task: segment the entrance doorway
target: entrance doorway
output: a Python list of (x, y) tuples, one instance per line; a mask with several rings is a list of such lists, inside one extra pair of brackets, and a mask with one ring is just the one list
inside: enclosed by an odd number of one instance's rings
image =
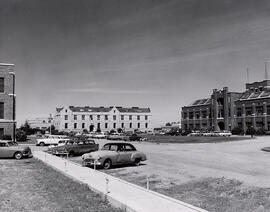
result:
[(218, 125), (220, 130), (225, 130), (225, 127), (224, 122), (219, 122)]

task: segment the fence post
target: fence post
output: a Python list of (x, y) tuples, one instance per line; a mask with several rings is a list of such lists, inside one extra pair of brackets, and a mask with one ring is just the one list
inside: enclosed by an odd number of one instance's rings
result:
[(146, 186), (148, 191), (149, 189), (149, 175), (147, 175), (147, 185)]
[(106, 184), (106, 194), (110, 193), (109, 188), (109, 179), (107, 178), (105, 178)]

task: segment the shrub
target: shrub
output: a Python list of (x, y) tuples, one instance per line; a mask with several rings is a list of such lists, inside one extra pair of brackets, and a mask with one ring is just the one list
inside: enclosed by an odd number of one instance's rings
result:
[(264, 129), (259, 129), (256, 131), (256, 135), (265, 135), (266, 133)]

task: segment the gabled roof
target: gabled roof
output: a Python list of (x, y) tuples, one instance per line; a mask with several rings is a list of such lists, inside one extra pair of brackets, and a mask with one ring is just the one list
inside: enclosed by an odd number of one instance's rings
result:
[(241, 96), (239, 100), (241, 101), (246, 100), (250, 100), (264, 98), (270, 98), (270, 90), (257, 91), (253, 91), (249, 90), (245, 92), (244, 92), (242, 96)]
[(120, 111), (118, 112), (127, 113), (149, 113), (151, 112), (150, 108), (144, 108), (134, 107), (128, 108), (118, 107), (116, 108)]
[(189, 105), (187, 106), (195, 106), (204, 105), (208, 105), (211, 101), (211, 99), (209, 98), (205, 98), (207, 99), (200, 99), (193, 102)]
[(56, 108), (56, 112), (60, 112), (63, 108), (63, 107), (59, 108)]
[[(88, 107), (90, 106), (79, 107), (69, 106), (69, 109), (73, 112), (109, 112), (114, 108), (113, 106), (107, 107)], [(115, 107), (119, 112), (124, 113), (149, 113), (151, 112), (150, 108), (144, 108), (134, 107), (128, 108), (118, 107), (119, 106)], [(65, 107), (61, 107), (63, 108), (56, 108), (56, 111), (59, 112)]]

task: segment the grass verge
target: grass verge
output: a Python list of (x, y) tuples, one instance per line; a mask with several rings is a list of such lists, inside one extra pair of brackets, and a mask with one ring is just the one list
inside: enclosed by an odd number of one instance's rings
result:
[(30, 212), (34, 211), (45, 212), (78, 212), (82, 211), (109, 212), (122, 212), (122, 210), (116, 209), (110, 206), (108, 202), (99, 195), (89, 189), (86, 185), (80, 184), (61, 174), (39, 161), (38, 161), (33, 158), (31, 159), (17, 161), (15, 160), (0, 160), (0, 174), (1, 178), (0, 185), (1, 188), (0, 193), (0, 212), (18, 212), (16, 211), (24, 212)]

